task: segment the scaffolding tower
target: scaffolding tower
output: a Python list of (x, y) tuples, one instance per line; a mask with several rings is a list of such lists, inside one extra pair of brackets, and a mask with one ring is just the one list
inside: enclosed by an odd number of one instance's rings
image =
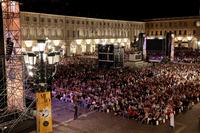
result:
[[(0, 77), (0, 80), (3, 86), (1, 86), (0, 91), (0, 129), (1, 129), (5, 127), (11, 128), (7, 131), (11, 132), (12, 129), (16, 126), (18, 122), (25, 120), (23, 119), (31, 118), (26, 114), (28, 113), (30, 108), (26, 107), (25, 100), (24, 77), (25, 79), (23, 72), (23, 66), (22, 49), (20, 35), (20, 17), (19, 2), (7, 0), (3, 0), (1, 3), (2, 15), (3, 22), (3, 26), (4, 48), (4, 56), (0, 60), (0, 64), (1, 73), (2, 77)], [(8, 44), (7, 40), (9, 39), (13, 44), (13, 46)], [(32, 107), (33, 103), (29, 105)], [(10, 50), (10, 52), (7, 51)]]

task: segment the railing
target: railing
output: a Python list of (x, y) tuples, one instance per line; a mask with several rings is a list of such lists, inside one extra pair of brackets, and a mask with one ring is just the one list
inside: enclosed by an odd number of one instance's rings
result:
[[(18, 119), (15, 120), (9, 129), (8, 133), (10, 133), (19, 122), (27, 119), (27, 116), (27, 115), (34, 104), (36, 100), (31, 101), (33, 102), (27, 107), (29, 108), (25, 108), (27, 109), (22, 113), (20, 115), (18, 118)], [(25, 115), (26, 117), (24, 117)]]

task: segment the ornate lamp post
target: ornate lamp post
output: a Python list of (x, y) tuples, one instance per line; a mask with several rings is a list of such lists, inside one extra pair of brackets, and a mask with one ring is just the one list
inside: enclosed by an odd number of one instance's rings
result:
[[(37, 133), (49, 133), (53, 132), (52, 125), (52, 118), (51, 99), (51, 94), (49, 90), (47, 88), (47, 79), (48, 77), (46, 72), (47, 70), (46, 64), (47, 66), (47, 64), (56, 66), (60, 59), (60, 52), (56, 51), (49, 51), (47, 45), (48, 45), (48, 41), (44, 40), (38, 40), (37, 43), (37, 49), (36, 47), (34, 51), (24, 53), (24, 60), (27, 66), (29, 73), (31, 76), (34, 75), (32, 71), (28, 69), (30, 68), (30, 66), (34, 67), (36, 71), (36, 79), (35, 83), (37, 87), (36, 90), (36, 105), (37, 113), (36, 117), (37, 121)], [(54, 76), (54, 75), (56, 71), (56, 68), (54, 72), (51, 76), (51, 77)]]

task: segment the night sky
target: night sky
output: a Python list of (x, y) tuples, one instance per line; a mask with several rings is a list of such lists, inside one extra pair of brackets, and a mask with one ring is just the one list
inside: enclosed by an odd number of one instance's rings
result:
[(21, 3), (21, 10), (24, 11), (29, 11), (47, 13), (74, 16), (92, 17), (99, 18), (116, 19), (125, 20), (137, 20), (153, 18), (173, 17), (190, 16), (194, 16), (199, 15), (199, 10), (200, 0), (144, 0), (17, 0)]

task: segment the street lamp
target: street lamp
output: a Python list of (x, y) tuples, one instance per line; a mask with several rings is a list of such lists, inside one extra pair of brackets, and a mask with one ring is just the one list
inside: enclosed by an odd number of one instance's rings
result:
[[(46, 71), (47, 71), (47, 67), (46, 66), (47, 64), (51, 65), (55, 65), (59, 62), (60, 58), (60, 52), (56, 51), (52, 51), (48, 50), (48, 41), (46, 40), (37, 40), (37, 47), (34, 47), (33, 51), (24, 53), (24, 61), (27, 67), (29, 75), (33, 76), (34, 75), (31, 68), (35, 68), (34, 69), (36, 72), (36, 79), (35, 84), (37, 85), (36, 94), (36, 101), (37, 115), (36, 120), (37, 118), (37, 133), (44, 133), (48, 132), (49, 133), (53, 131), (52, 126), (52, 121), (51, 96), (50, 92), (47, 88), (47, 79), (48, 79)], [(51, 77), (55, 75), (56, 71), (56, 67), (55, 70)]]

